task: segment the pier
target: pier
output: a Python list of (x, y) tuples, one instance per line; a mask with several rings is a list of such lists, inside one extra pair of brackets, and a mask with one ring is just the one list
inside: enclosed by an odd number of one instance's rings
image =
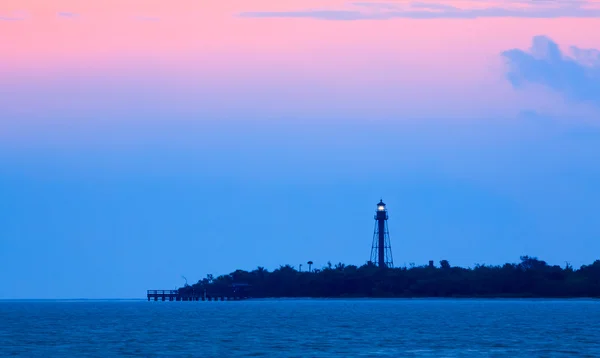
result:
[(178, 290), (147, 290), (147, 297), (148, 301), (227, 301), (236, 301), (250, 298), (247, 291), (249, 285), (241, 284), (234, 284), (228, 289), (218, 292), (208, 292), (205, 290), (195, 290), (188, 287)]

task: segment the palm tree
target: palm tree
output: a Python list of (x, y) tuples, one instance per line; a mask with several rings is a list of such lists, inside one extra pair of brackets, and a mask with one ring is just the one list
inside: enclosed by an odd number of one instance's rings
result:
[(311, 268), (313, 264), (313, 263), (312, 261), (308, 261), (307, 263), (309, 267), (308, 271), (311, 272)]
[(264, 277), (267, 272), (267, 271), (264, 267), (258, 266), (256, 270), (252, 271), (257, 274), (261, 279), (264, 278)]

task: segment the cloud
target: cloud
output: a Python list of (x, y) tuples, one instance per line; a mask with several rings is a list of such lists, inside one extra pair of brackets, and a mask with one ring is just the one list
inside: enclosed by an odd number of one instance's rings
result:
[(394, 3), (378, 2), (355, 2), (350, 5), (360, 7), (375, 8), (380, 9), (384, 9), (395, 10), (400, 8), (399, 4)]
[(557, 44), (545, 36), (537, 36), (533, 38), (531, 48), (527, 51), (513, 49), (503, 52), (502, 56), (506, 59), (508, 67), (507, 78), (515, 88), (520, 89), (529, 84), (536, 84), (544, 86), (563, 94), (567, 99), (591, 103), (600, 106), (600, 51), (596, 49), (582, 49), (575, 47), (571, 47), (571, 57), (564, 55)]
[(20, 11), (16, 11), (9, 14), (0, 14), (0, 21), (20, 21), (25, 20), (28, 16), (29, 15), (25, 12)]
[(79, 17), (79, 14), (71, 12), (59, 12), (57, 15), (62, 18), (67, 18), (71, 19)]
[(571, 47), (571, 51), (574, 58), (579, 62), (584, 65), (593, 67), (594, 66), (600, 66), (600, 51), (596, 49), (582, 49), (575, 47)]
[(440, 10), (451, 11), (460, 11), (460, 9), (454, 6), (449, 5), (445, 4), (435, 3), (414, 2), (410, 4), (410, 7), (420, 9)]
[(495, 1), (480, 1), (476, 4), (487, 4), (489, 7), (479, 8), (460, 8), (442, 3), (428, 2), (399, 3), (381, 2), (370, 3), (366, 2), (359, 2), (351, 3), (348, 9), (333, 9), (286, 11), (279, 12), (273, 11), (251, 12), (245, 12), (238, 14), (243, 17), (258, 18), (309, 18), (325, 20), (384, 20), (398, 18), (421, 19), (449, 18), (458, 19), (472, 19), (484, 17), (550, 18), (570, 17), (583, 18), (591, 18), (600, 17), (600, 8), (592, 7), (593, 3), (581, 0), (563, 1), (558, 0), (552, 1), (525, 1), (518, 0), (501, 2)]

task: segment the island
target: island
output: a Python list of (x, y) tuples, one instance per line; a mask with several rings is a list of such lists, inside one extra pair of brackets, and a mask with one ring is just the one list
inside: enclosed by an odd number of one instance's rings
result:
[(441, 260), (437, 266), (431, 260), (428, 265), (393, 268), (387, 267), (380, 267), (369, 262), (361, 266), (328, 263), (324, 268), (312, 269), (312, 262), (308, 262), (309, 270), (301, 271), (290, 265), (284, 265), (272, 271), (259, 267), (251, 271), (237, 270), (229, 274), (216, 277), (210, 274), (193, 285), (186, 285), (177, 290), (177, 295), (182, 297), (199, 296), (239, 296), (255, 298), (415, 298), (433, 297), (530, 298), (553, 298), (600, 297), (600, 260), (575, 270), (569, 263), (563, 267), (548, 264), (544, 261), (531, 256), (522, 256), (519, 263), (509, 263), (499, 266), (479, 265), (469, 268), (451, 266), (447, 260)]

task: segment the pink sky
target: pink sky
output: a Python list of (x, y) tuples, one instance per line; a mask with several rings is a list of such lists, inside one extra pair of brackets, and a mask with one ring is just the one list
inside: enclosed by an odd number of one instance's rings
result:
[[(12, 0), (0, 7), (0, 15), (6, 19), (23, 18), (19, 21), (0, 21), (0, 50), (5, 54), (0, 61), (0, 70), (5, 86), (22, 89), (13, 93), (13, 104), (34, 100), (44, 109), (43, 93), (63, 89), (68, 93), (78, 91), (80, 108), (104, 92), (91, 89), (115, 86), (133, 91), (138, 87), (155, 88), (157, 96), (171, 96), (179, 107), (193, 107), (192, 94), (226, 99), (229, 103), (238, 101), (241, 108), (256, 112), (260, 102), (267, 106), (268, 98), (282, 96), (268, 105), (275, 115), (300, 108), (329, 109), (335, 112), (352, 102), (366, 111), (403, 109), (413, 116), (436, 116), (429, 102), (435, 97), (442, 114), (462, 116), (479, 116), (488, 111), (514, 113), (532, 101), (555, 110), (570, 110), (571, 106), (561, 107), (552, 95), (542, 92), (516, 94), (504, 78), (500, 52), (513, 48), (528, 48), (534, 35), (547, 35), (567, 50), (572, 45), (584, 48), (600, 48), (600, 38), (595, 34), (600, 26), (600, 18), (535, 19), (531, 18), (411, 19), (333, 21), (305, 18), (242, 18), (239, 13), (251, 11), (291, 11), (313, 9), (345, 10), (354, 8), (350, 3), (339, 1), (253, 1), (217, 2), (179, 1), (176, 6), (166, 1), (96, 1), (60, 0), (51, 2)], [(443, 2), (464, 8), (482, 8), (481, 2)], [(40, 93), (37, 99), (25, 95), (33, 89)], [(396, 6), (409, 6), (409, 1), (387, 3)], [(252, 91), (248, 106), (243, 103), (248, 91)], [(59, 16), (62, 11), (76, 16)]]

